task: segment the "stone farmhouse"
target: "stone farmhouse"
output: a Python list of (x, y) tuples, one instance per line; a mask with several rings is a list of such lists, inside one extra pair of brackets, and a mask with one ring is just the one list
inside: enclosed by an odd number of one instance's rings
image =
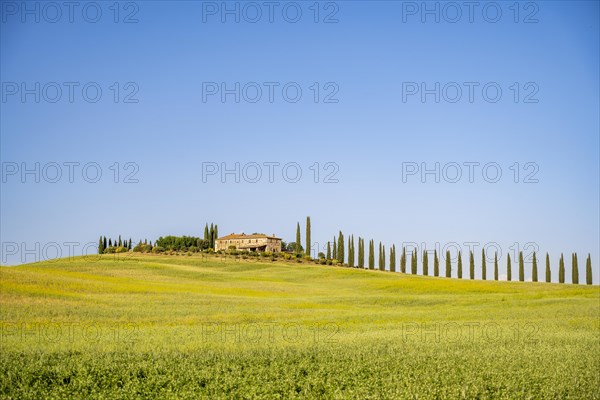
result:
[(215, 240), (215, 250), (230, 250), (234, 245), (236, 250), (245, 250), (261, 252), (269, 252), (276, 253), (281, 252), (282, 243), (282, 239), (277, 237), (273, 233), (273, 236), (268, 236), (264, 234), (255, 234), (247, 235), (243, 233), (239, 234), (232, 233)]

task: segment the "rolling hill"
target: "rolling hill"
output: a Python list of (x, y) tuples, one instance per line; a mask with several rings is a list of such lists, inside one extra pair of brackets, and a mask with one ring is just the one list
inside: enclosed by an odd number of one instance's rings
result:
[(76, 257), (0, 269), (0, 321), (1, 325), (0, 398), (80, 397), (85, 398), (128, 398), (149, 397), (172, 398), (472, 398), (600, 398), (600, 290), (598, 286), (517, 282), (475, 281), (427, 277), (308, 264), (160, 255), (105, 255), (96, 259)]

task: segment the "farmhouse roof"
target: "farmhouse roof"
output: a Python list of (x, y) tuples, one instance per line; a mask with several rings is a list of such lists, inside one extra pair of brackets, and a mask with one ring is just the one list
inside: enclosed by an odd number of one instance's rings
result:
[(247, 235), (244, 233), (238, 234), (232, 233), (231, 234), (218, 238), (217, 240), (241, 239), (252, 239), (265, 238), (276, 239), (281, 240), (281, 238), (275, 237), (275, 235), (270, 236), (263, 234), (253, 234)]

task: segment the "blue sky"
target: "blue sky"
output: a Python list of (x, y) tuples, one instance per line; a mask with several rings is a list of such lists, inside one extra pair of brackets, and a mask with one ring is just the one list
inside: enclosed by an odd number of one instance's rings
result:
[[(599, 2), (520, 2), (516, 13), (513, 2), (482, 2), (473, 11), (471, 22), (464, 6), (459, 18), (448, 3), (427, 3), (441, 14), (424, 14), (421, 2), (367, 1), (320, 2), (316, 24), (314, 2), (276, 2), (272, 24), (263, 5), (257, 23), (247, 3), (229, 1), (227, 7), (240, 9), (239, 23), (231, 13), (222, 21), (222, 2), (121, 2), (117, 16), (111, 2), (80, 3), (70, 23), (67, 8), (59, 15), (42, 3), (28, 2), (28, 15), (20, 2), (2, 2), (0, 73), (2, 85), (0, 156), (3, 164), (1, 203), (2, 264), (19, 264), (26, 249), (41, 249), (26, 256), (27, 261), (45, 257), (41, 250), (50, 243), (82, 243), (95, 242), (100, 234), (153, 239), (170, 234), (201, 235), (205, 222), (217, 222), (221, 233), (259, 231), (294, 240), (296, 222), (312, 216), (313, 240), (323, 246), (338, 230), (389, 244), (424, 243), (428, 249), (456, 242), (467, 252), (469, 242), (500, 245), (502, 271), (507, 251), (536, 249), (550, 253), (555, 280), (559, 253), (564, 252), (570, 277), (570, 252), (577, 251), (582, 278), (586, 253), (591, 253), (597, 283), (599, 259)], [(461, 165), (463, 176), (457, 183), (418, 174), (401, 179), (407, 162), (430, 168)], [(240, 183), (230, 174), (223, 183), (219, 174), (203, 178), (203, 162), (240, 166)], [(208, 82), (233, 89), (240, 82), (239, 98), (202, 93)], [(85, 181), (80, 168), (89, 162), (101, 169), (102, 176), (96, 184)], [(290, 163), (300, 166), (303, 177), (291, 184), (281, 174), (281, 166)], [(296, 102), (286, 101), (282, 88), (286, 85), (301, 88), (303, 96)], [(262, 166), (263, 177), (256, 183), (245, 180), (241, 170), (252, 173), (252, 162)], [(408, 87), (435, 89), (439, 82), (439, 95), (408, 95)], [(337, 166), (336, 183), (323, 183), (326, 163)], [(497, 183), (480, 171), (486, 163), (503, 172)], [(21, 178), (22, 167), (33, 169), (39, 162), (40, 182), (31, 174)], [(479, 163), (472, 183), (466, 178), (468, 162)], [(268, 162), (279, 162), (272, 184), (267, 178)], [(40, 101), (32, 93), (21, 97), (22, 83), (33, 92), (38, 81)], [(52, 184), (54, 162), (62, 166), (62, 178)], [(77, 163), (73, 183), (68, 180), (66, 163)], [(18, 243), (17, 253), (8, 256), (5, 243)], [(135, 171), (136, 183), (124, 183), (125, 174)], [(262, 87), (262, 98), (251, 103), (256, 86)], [(98, 102), (91, 102), (96, 86), (103, 90)], [(268, 83), (274, 87), (273, 103), (268, 100)], [(314, 182), (314, 163), (319, 163), (320, 177)], [(462, 97), (454, 103), (456, 86), (462, 89)], [(74, 87), (73, 102), (69, 101), (68, 82)], [(297, 23), (290, 22), (299, 8), (302, 13)], [(472, 103), (468, 97), (468, 85), (474, 87)], [(492, 103), (498, 86), (503, 94)], [(81, 89), (91, 87), (86, 101)], [(63, 94), (54, 101), (58, 84)], [(120, 173), (115, 184), (115, 162)]]

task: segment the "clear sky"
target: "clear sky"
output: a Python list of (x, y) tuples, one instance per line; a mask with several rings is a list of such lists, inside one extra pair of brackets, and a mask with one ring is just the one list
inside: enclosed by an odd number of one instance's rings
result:
[[(580, 281), (584, 279), (585, 257), (591, 253), (597, 283), (599, 279), (599, 5), (591, 1), (477, 2), (472, 8), (458, 3), (379, 1), (299, 2), (200, 2), (188, 1), (98, 2), (80, 2), (71, 9), (61, 3), (1, 1), (1, 220), (2, 264), (16, 264), (52, 256), (55, 242), (65, 256), (71, 243), (96, 242), (99, 235), (154, 239), (168, 234), (201, 236), (205, 222), (217, 222), (220, 232), (273, 233), (293, 242), (296, 223), (311, 215), (313, 240), (321, 247), (339, 231), (399, 246), (413, 241), (430, 250), (456, 242), (466, 252), (473, 241), (478, 275), (481, 249), (485, 244), (491, 259), (496, 242), (501, 250), (501, 273), (508, 252), (538, 250), (542, 259), (549, 251), (555, 281), (559, 254), (564, 252), (570, 282), (570, 252), (579, 253)], [(239, 162), (239, 183), (234, 173), (221, 176), (223, 166), (233, 171)], [(438, 162), (440, 172), (421, 175), (423, 167), (434, 171)], [(298, 166), (303, 175), (294, 183)], [(257, 163), (263, 175), (255, 179)]]

